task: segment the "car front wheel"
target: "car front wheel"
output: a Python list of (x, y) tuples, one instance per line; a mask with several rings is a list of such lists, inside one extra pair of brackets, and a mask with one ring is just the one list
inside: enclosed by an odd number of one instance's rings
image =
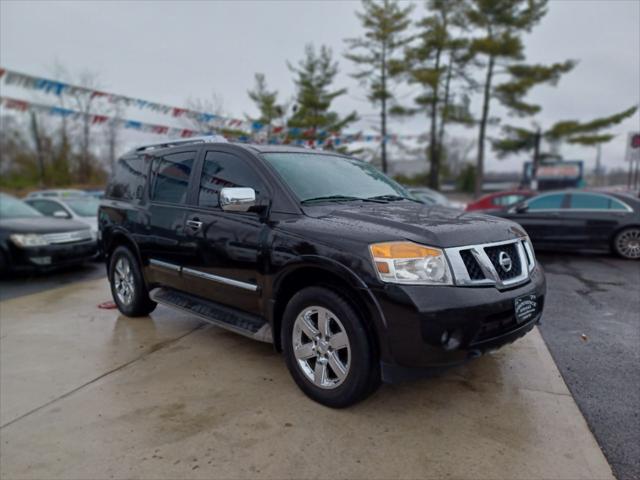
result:
[(633, 227), (631, 228), (627, 228), (619, 232), (615, 237), (613, 243), (613, 249), (616, 254), (623, 258), (636, 260), (640, 259), (640, 227)]
[(369, 336), (358, 313), (345, 299), (330, 290), (320, 287), (309, 287), (298, 292), (290, 301), (284, 313), (281, 341), (287, 365), (294, 379), (303, 392), (315, 401), (330, 407), (339, 408), (348, 406), (360, 401), (373, 392), (380, 382), (379, 370)]

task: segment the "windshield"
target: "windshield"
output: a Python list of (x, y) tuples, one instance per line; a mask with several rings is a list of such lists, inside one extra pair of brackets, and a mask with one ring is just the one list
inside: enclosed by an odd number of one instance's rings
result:
[(96, 217), (100, 202), (93, 197), (87, 196), (79, 198), (68, 198), (64, 200), (67, 206), (77, 215), (83, 217)]
[(410, 198), (409, 193), (401, 186), (367, 163), (359, 160), (328, 154), (300, 153), (280, 153), (263, 154), (264, 158), (270, 163), (294, 192), (301, 202), (317, 199), (335, 200), (366, 199), (377, 197), (399, 197)]
[(13, 218), (36, 217), (42, 216), (42, 214), (22, 201), (7, 195), (0, 195), (0, 218), (4, 219)]

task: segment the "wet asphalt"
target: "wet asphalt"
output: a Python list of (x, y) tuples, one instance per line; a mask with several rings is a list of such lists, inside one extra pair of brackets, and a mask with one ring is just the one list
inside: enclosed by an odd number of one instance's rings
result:
[(607, 255), (538, 253), (538, 258), (545, 267), (548, 281), (548, 292), (544, 317), (540, 331), (564, 379), (613, 469), (618, 479), (640, 479), (640, 263), (621, 260)]
[[(628, 262), (605, 255), (539, 253), (538, 257), (547, 272), (548, 288), (544, 318), (540, 331), (567, 385), (618, 478), (627, 480), (640, 477), (640, 262)], [(48, 274), (26, 275), (0, 280), (0, 301), (40, 292), (66, 284), (86, 281), (104, 276), (104, 265), (98, 261), (77, 268)]]

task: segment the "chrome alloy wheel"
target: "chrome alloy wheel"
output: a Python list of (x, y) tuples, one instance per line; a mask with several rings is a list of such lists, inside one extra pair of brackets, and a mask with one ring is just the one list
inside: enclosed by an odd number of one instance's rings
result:
[(349, 372), (351, 357), (349, 338), (343, 325), (334, 313), (323, 307), (313, 306), (304, 309), (297, 317), (294, 324), (292, 335), (293, 352), (300, 368), (308, 380), (318, 387), (325, 389), (335, 388), (342, 384), (347, 377)]
[(128, 305), (132, 302), (135, 289), (134, 284), (134, 278), (129, 259), (123, 256), (118, 259), (114, 268), (113, 278), (116, 294), (120, 302), (124, 305)]
[(619, 253), (623, 256), (630, 259), (636, 259), (640, 258), (640, 229), (634, 228), (622, 232), (616, 239), (616, 247)]

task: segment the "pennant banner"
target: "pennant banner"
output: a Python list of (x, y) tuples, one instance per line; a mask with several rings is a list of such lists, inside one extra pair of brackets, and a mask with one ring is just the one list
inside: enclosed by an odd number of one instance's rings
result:
[[(338, 138), (338, 132), (332, 132), (325, 129), (305, 129), (294, 127), (271, 126), (255, 121), (229, 118), (209, 113), (159, 103), (92, 89), (55, 80), (25, 74), (0, 67), (0, 77), (6, 85), (10, 85), (60, 96), (64, 94), (73, 95), (84, 95), (94, 98), (103, 98), (109, 102), (171, 116), (177, 118), (185, 118), (207, 126), (212, 131), (231, 129), (246, 132), (246, 136), (254, 138), (255, 135), (266, 135), (279, 137), (275, 140), (268, 138), (268, 143), (276, 142), (280, 143), (317, 142), (325, 143), (330, 140)], [(378, 134), (361, 134), (343, 135), (339, 138), (349, 137), (345, 142), (382, 142), (382, 136)], [(425, 140), (425, 135), (387, 135), (385, 142), (412, 139)]]
[[(148, 133), (160, 134), (165, 136), (186, 138), (201, 135), (211, 135), (217, 133), (211, 130), (202, 130), (181, 128), (142, 122), (137, 120), (109, 117), (105, 115), (80, 112), (72, 109), (36, 103), (4, 96), (0, 96), (0, 105), (5, 108), (22, 112), (31, 111), (74, 120), (81, 120), (89, 117), (90, 125), (114, 124), (118, 127)], [(275, 144), (288, 144), (314, 147), (335, 147), (350, 143), (372, 141), (362, 134), (348, 134), (343, 136), (332, 135), (322, 139), (283, 138), (273, 137), (269, 138), (266, 143)], [(229, 140), (243, 142), (252, 142), (251, 136), (240, 133), (223, 132), (222, 135)], [(395, 136), (389, 136), (389, 140), (396, 141)], [(375, 136), (378, 142), (381, 136)]]

